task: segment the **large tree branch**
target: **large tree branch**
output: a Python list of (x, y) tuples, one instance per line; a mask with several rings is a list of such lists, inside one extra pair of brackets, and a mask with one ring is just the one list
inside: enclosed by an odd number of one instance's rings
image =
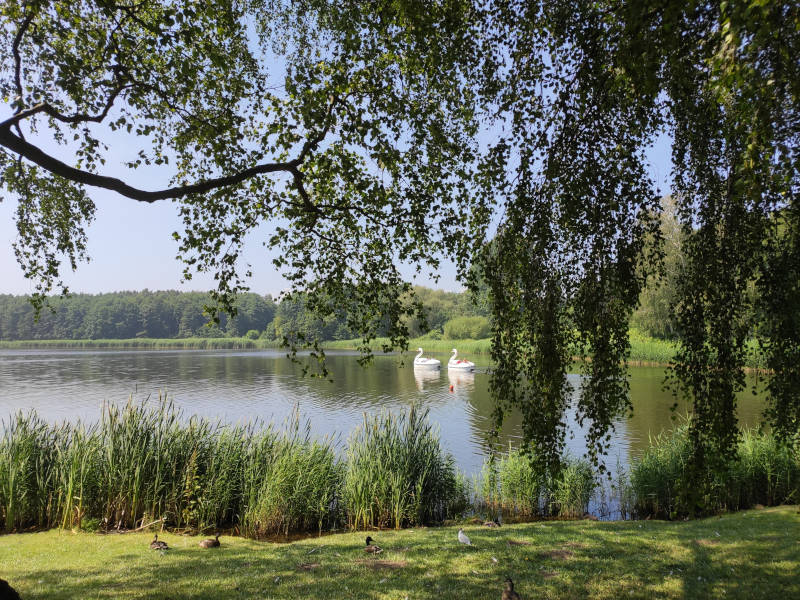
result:
[(299, 168), (309, 154), (315, 151), (330, 130), (333, 108), (339, 100), (336, 96), (332, 97), (327, 110), (324, 125), (318, 133), (306, 140), (297, 158), (290, 161), (260, 164), (227, 176), (204, 180), (197, 183), (154, 191), (148, 191), (132, 187), (120, 179), (96, 174), (73, 167), (48, 154), (11, 131), (11, 126), (18, 126), (21, 120), (43, 112), (60, 121), (71, 123), (91, 121), (99, 122), (104, 119), (124, 85), (120, 85), (111, 94), (102, 113), (95, 115), (78, 114), (68, 116), (60, 113), (47, 103), (41, 103), (0, 123), (0, 145), (54, 174), (76, 183), (112, 190), (124, 196), (138, 201), (150, 203), (166, 199), (174, 199), (197, 193), (203, 193), (240, 183), (258, 175), (277, 172), (285, 172), (292, 175), (294, 186), (302, 199), (304, 208), (310, 213), (320, 215), (321, 211), (313, 203), (303, 184), (303, 174)]
[(15, 135), (8, 126), (0, 127), (0, 144), (22, 157), (63, 178), (76, 183), (112, 190), (124, 196), (138, 201), (152, 203), (160, 200), (180, 198), (190, 194), (203, 193), (216, 189), (237, 184), (258, 175), (276, 172), (286, 172), (294, 175), (300, 163), (298, 159), (286, 162), (268, 163), (257, 165), (230, 175), (201, 181), (197, 183), (154, 191), (148, 191), (135, 188), (116, 178), (95, 174), (75, 168), (45, 153), (39, 148)]

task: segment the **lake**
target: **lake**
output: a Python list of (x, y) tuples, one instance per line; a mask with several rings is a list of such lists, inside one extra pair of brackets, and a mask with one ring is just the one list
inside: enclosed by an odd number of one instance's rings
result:
[[(492, 402), (488, 392), (487, 357), (464, 357), (476, 361), (476, 373), (450, 373), (446, 370), (422, 372), (411, 367), (413, 354), (406, 354), (404, 363), (399, 356), (377, 356), (372, 366), (361, 368), (352, 352), (331, 352), (327, 358), (333, 381), (302, 376), (302, 369), (279, 350), (245, 351), (78, 351), (42, 350), (0, 350), (0, 419), (6, 420), (14, 411), (34, 409), (48, 421), (76, 420), (97, 421), (104, 402), (123, 403), (130, 399), (157, 403), (159, 393), (166, 393), (187, 416), (198, 415), (230, 422), (245, 422), (257, 419), (282, 423), (298, 406), (302, 419), (309, 419), (314, 436), (338, 435), (341, 443), (362, 420), (364, 413), (405, 410), (414, 402), (430, 410), (430, 419), (439, 425), (443, 446), (453, 454), (459, 467), (468, 474), (479, 473), (485, 457), (485, 436), (491, 424)], [(671, 426), (673, 396), (663, 389), (663, 368), (632, 367), (630, 371), (634, 417), (617, 421), (607, 465), (626, 464), (647, 445), (649, 436)], [(757, 425), (764, 405), (762, 396), (746, 392), (739, 399), (739, 419), (744, 425)], [(567, 445), (575, 456), (584, 452), (584, 435), (571, 413), (568, 419), (571, 435)], [(502, 443), (516, 445), (520, 431), (520, 416), (512, 414), (503, 427)], [(574, 387), (580, 386), (579, 374), (568, 375)], [(444, 366), (448, 355), (438, 355)], [(675, 414), (685, 414), (685, 404)]]

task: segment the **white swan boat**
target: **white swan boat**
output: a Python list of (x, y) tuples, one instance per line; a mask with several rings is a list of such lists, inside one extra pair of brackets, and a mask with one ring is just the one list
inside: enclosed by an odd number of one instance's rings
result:
[(431, 358), (427, 358), (423, 357), (423, 349), (418, 347), (418, 353), (414, 360), (414, 368), (421, 368), (440, 369), (442, 363), (437, 359)]
[(457, 350), (453, 348), (452, 355), (448, 362), (448, 369), (451, 370), (470, 371), (474, 371), (475, 365), (474, 363), (468, 360), (462, 359), (457, 359)]

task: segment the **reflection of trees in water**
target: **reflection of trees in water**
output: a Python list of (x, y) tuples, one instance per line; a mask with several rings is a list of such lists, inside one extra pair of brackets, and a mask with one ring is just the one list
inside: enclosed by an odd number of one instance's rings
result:
[[(685, 399), (677, 398), (664, 386), (665, 374), (664, 368), (639, 367), (631, 369), (630, 394), (633, 406), (633, 415), (628, 421), (625, 429), (626, 437), (632, 456), (639, 456), (649, 446), (649, 438), (683, 423), (691, 407)], [(764, 393), (753, 395), (751, 390), (756, 378), (751, 376), (748, 380), (748, 390), (737, 395), (737, 412), (740, 426), (757, 426), (764, 407)], [(671, 408), (677, 401), (677, 406), (673, 412)]]

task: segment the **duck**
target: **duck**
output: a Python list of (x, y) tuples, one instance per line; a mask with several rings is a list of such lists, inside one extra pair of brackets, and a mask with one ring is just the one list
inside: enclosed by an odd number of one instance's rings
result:
[(502, 593), (502, 600), (520, 600), (520, 596), (514, 589), (514, 584), (512, 579), (509, 576), (505, 581), (505, 588)]
[(483, 524), (484, 526), (492, 528), (501, 527), (501, 524), (498, 518), (492, 519), (494, 520), (484, 522)]
[(461, 544), (468, 545), (472, 545), (472, 543), (468, 536), (464, 533), (463, 529), (459, 529), (458, 534), (458, 540)]
[(214, 539), (208, 538), (210, 539), (205, 539), (198, 543), (201, 548), (211, 548), (220, 547), (219, 538), (220, 534), (217, 534)]
[(372, 543), (374, 540), (370, 536), (366, 536), (366, 545), (364, 549), (365, 553), (377, 554), (382, 552), (383, 550), (382, 548)]
[(474, 363), (468, 360), (462, 359), (457, 359), (457, 349), (451, 349), (452, 355), (448, 362), (448, 370), (474, 371), (475, 367)]
[(158, 536), (156, 533), (153, 540), (150, 544), (150, 548), (154, 550), (159, 550), (163, 551), (169, 549), (168, 545), (166, 542), (158, 540)]
[(6, 581), (0, 578), (0, 598), (7, 600), (22, 600), (18, 594), (14, 588)]
[(427, 368), (438, 369), (441, 367), (441, 363), (438, 359), (430, 358), (423, 358), (423, 349), (420, 347), (416, 356), (414, 360), (414, 367), (423, 367)]

